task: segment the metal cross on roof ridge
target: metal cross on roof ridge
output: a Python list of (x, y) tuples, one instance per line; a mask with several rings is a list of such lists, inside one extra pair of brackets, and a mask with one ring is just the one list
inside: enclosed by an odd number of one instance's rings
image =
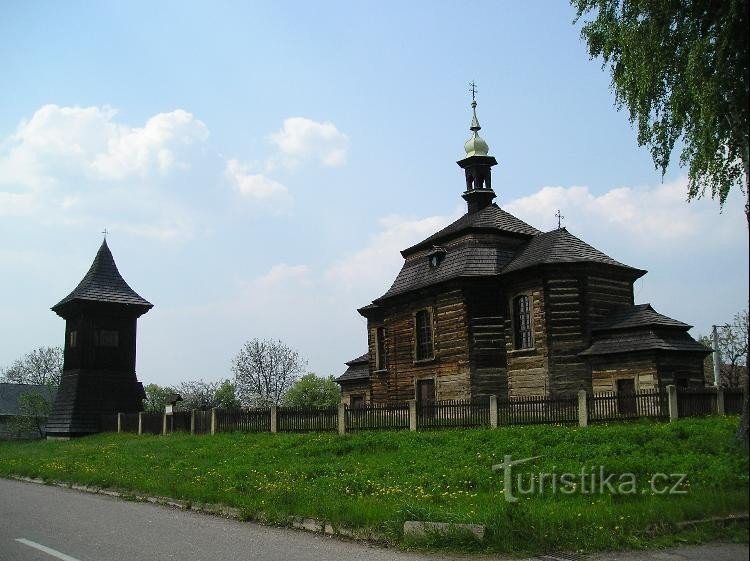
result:
[(103, 236), (104, 234), (104, 238), (106, 241), (106, 237), (109, 232), (106, 227), (105, 227), (103, 231), (102, 232)]
[(472, 101), (475, 101), (475, 96), (477, 92), (476, 85), (474, 81), (471, 81), (470, 84), (470, 90), (472, 94)]
[(558, 229), (561, 229), (561, 220), (565, 218), (563, 215), (561, 215), (560, 209), (557, 209), (555, 216), (558, 220)]

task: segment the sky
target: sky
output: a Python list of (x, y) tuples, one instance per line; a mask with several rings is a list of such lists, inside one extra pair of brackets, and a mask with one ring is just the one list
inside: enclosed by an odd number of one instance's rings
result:
[(623, 263), (650, 271), (635, 286), (636, 303), (650, 302), (657, 311), (695, 326), (694, 337), (728, 321), (748, 304), (748, 237), (741, 193), (736, 188), (722, 210), (710, 197), (687, 203), (686, 174), (677, 157), (664, 177), (637, 142), (627, 112), (616, 108), (608, 72), (588, 55), (571, 7), (564, 1), (429, 1), (55, 2), (2, 0), (0, 31), (0, 275), (1, 367), (37, 347), (64, 344), (64, 321), (48, 309), (69, 293), (86, 273), (107, 229), (107, 240), (123, 278), (155, 307), (139, 320), (137, 374), (144, 384), (231, 378), (230, 364), (245, 340), (278, 338), (307, 359), (307, 370), (322, 375), (341, 375), (346, 361), (366, 351), (366, 322), (355, 310), (387, 292), (403, 261), (399, 253), (465, 213), (463, 172), (458, 167), (471, 118), (469, 81), (476, 81), (480, 131), (499, 163), (492, 171), (499, 206), (543, 231), (555, 228), (557, 208), (570, 232)]

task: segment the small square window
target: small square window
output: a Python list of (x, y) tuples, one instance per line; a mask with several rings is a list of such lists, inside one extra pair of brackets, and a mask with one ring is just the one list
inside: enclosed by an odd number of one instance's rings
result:
[(104, 347), (119, 347), (119, 335), (118, 331), (114, 330), (109, 330), (102, 329), (94, 331), (94, 342), (95, 346)]

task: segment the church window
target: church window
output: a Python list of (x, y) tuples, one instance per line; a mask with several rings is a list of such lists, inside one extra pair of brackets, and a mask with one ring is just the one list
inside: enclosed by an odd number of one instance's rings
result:
[(433, 340), (432, 317), (430, 311), (425, 309), (417, 312), (415, 316), (416, 343), (415, 354), (416, 360), (424, 360), (433, 358)]
[(376, 342), (376, 351), (375, 370), (386, 370), (386, 331), (384, 327), (379, 327), (375, 330)]
[(69, 348), (75, 348), (77, 345), (77, 330), (71, 330), (69, 333), (69, 339), (68, 344)]
[(514, 298), (513, 303), (514, 342), (515, 349), (523, 349), (532, 348), (533, 344), (532, 335), (530, 299), (529, 295), (521, 295)]
[(110, 330), (100, 329), (94, 331), (94, 342), (95, 346), (104, 347), (118, 347), (119, 343), (119, 333), (115, 330)]

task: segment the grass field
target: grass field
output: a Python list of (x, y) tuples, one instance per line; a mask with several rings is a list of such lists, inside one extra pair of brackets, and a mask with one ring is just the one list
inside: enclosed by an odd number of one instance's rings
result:
[[(734, 442), (737, 418), (716, 418), (663, 423), (626, 423), (580, 428), (546, 426), (425, 432), (377, 432), (340, 437), (333, 434), (223, 434), (212, 436), (171, 435), (164, 437), (108, 434), (64, 442), (0, 443), (0, 475), (18, 475), (109, 487), (197, 502), (221, 503), (240, 508), (247, 517), (283, 523), (291, 515), (315, 517), (346, 526), (375, 528), (402, 544), (401, 528), (405, 519), (486, 524), (489, 537), (483, 545), (441, 544), (436, 537), (430, 545), (519, 553), (561, 550), (596, 550), (702, 540), (720, 537), (747, 540), (747, 529), (707, 525), (694, 532), (675, 531), (676, 522), (748, 511), (748, 454)], [(532, 475), (543, 473), (600, 475), (599, 466), (619, 484), (623, 474), (632, 474), (635, 486), (601, 494), (585, 492), (578, 484), (571, 494), (551, 491), (549, 479), (543, 491), (521, 495), (515, 483), (511, 484), (517, 503), (504, 500), (504, 475), (491, 469), (510, 453), (514, 459), (541, 456), (513, 468), (513, 476), (521, 475), (524, 488), (530, 486)], [(688, 474), (676, 488), (681, 494), (658, 494), (649, 483), (658, 472), (671, 476), (658, 483), (678, 484), (679, 474)]]

